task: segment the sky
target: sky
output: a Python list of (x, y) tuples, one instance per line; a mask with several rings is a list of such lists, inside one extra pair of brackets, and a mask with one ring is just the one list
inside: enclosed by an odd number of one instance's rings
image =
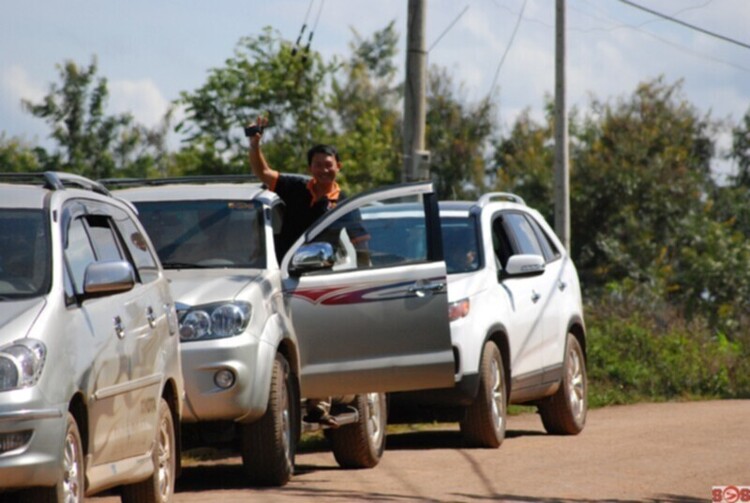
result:
[[(407, 0), (94, 0), (3, 0), (0, 4), (0, 134), (44, 145), (50, 132), (44, 122), (21, 109), (21, 99), (38, 102), (60, 78), (57, 66), (69, 60), (87, 66), (95, 55), (100, 75), (107, 78), (110, 95), (107, 113), (130, 112), (142, 125), (156, 126), (169, 105), (183, 91), (192, 91), (204, 84), (210, 68), (222, 67), (242, 36), (257, 35), (268, 25), (292, 42), (306, 23), (303, 44), (313, 30), (311, 47), (327, 57), (349, 55), (354, 30), (365, 38), (393, 21), (400, 35), (398, 61), (405, 67)], [(749, 0), (637, 0), (633, 2), (726, 38), (730, 41), (664, 19), (617, 0), (566, 0), (567, 106), (586, 110), (592, 100), (613, 101), (630, 97), (638, 84), (662, 77), (668, 85), (682, 80), (684, 97), (704, 115), (736, 125), (750, 108), (750, 4)], [(524, 109), (541, 121), (546, 97), (553, 96), (555, 60), (555, 0), (427, 0), (426, 44), (428, 48), (428, 64), (447, 68), (467, 101), (476, 102), (494, 91), (498, 109), (498, 122), (506, 132)], [(719, 135), (719, 148), (731, 146), (728, 128)], [(724, 162), (718, 169), (728, 174), (734, 168)]]

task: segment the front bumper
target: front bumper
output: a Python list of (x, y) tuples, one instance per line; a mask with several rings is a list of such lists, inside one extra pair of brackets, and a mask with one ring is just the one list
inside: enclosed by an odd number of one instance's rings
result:
[[(201, 341), (181, 342), (182, 365), (186, 395), (186, 404), (182, 421), (189, 422), (219, 421), (223, 420), (238, 421), (251, 421), (260, 417), (266, 410), (268, 394), (262, 392), (269, 387), (263, 380), (263, 365), (261, 364), (263, 345), (256, 337), (247, 333), (234, 337)], [(220, 371), (230, 371), (234, 376), (234, 384), (227, 388), (222, 388), (216, 384), (215, 375)]]
[[(35, 391), (31, 389), (0, 392), (0, 490), (37, 486), (50, 486), (56, 484), (62, 474), (62, 458), (67, 419), (67, 413), (64, 405), (53, 406), (34, 399)], [(29, 399), (14, 400), (13, 395), (16, 397), (26, 395)]]

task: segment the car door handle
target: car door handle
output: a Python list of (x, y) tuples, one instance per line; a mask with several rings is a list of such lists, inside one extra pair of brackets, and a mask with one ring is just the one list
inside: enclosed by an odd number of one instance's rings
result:
[(420, 280), (413, 285), (408, 288), (408, 292), (414, 294), (418, 297), (422, 298), (432, 294), (441, 292), (445, 290), (446, 284), (443, 282), (427, 282)]
[(124, 326), (122, 323), (122, 318), (118, 315), (114, 317), (114, 326), (115, 332), (117, 336), (119, 339), (123, 339), (125, 335), (125, 331)]
[(566, 282), (562, 281), (559, 281), (558, 283), (558, 287), (560, 291), (564, 291), (567, 286)]
[(532, 295), (531, 298), (532, 302), (536, 303), (541, 297), (541, 295), (535, 291), (532, 291)]
[(156, 318), (152, 307), (150, 305), (146, 310), (146, 315), (148, 322), (149, 325), (152, 329), (156, 327)]

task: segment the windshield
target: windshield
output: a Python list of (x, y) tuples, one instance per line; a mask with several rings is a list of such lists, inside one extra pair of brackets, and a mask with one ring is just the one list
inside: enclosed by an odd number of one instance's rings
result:
[(47, 221), (43, 210), (32, 210), (0, 208), (0, 300), (11, 300), (39, 296), (45, 294), (49, 291), (51, 280), (50, 242)]
[(135, 202), (139, 212), (139, 217), (154, 245), (164, 268), (209, 268), (213, 267), (266, 268), (262, 212), (261, 204), (253, 201), (204, 200), (196, 201)]

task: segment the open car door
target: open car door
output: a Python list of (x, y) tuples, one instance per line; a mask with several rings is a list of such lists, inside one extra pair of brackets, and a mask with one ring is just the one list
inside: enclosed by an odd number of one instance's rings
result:
[[(289, 304), (300, 349), (302, 396), (309, 397), (450, 387), (454, 385), (454, 363), (448, 317), (446, 270), (442, 255), (442, 245), (436, 195), (430, 182), (419, 182), (371, 191), (346, 201), (320, 219), (297, 241), (284, 258), (281, 265), (285, 301)], [(377, 212), (377, 222), (363, 218), (365, 207), (367, 216)]]

